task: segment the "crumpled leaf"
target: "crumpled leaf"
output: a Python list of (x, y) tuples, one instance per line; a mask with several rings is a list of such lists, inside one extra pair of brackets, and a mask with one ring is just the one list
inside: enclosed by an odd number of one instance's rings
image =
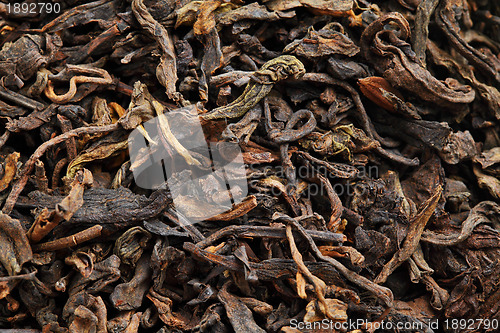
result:
[[(463, 85), (454, 79), (449, 78), (444, 81), (438, 80), (428, 71), (422, 67), (411, 48), (405, 41), (410, 36), (410, 26), (402, 14), (395, 12), (384, 15), (370, 24), (363, 32), (360, 40), (362, 53), (365, 59), (373, 63), (377, 69), (393, 86), (407, 90), (425, 100), (451, 109), (456, 104), (470, 103), (475, 99), (475, 93), (470, 86)], [(386, 23), (395, 22), (400, 30), (399, 36), (396, 35), (395, 31), (386, 29)]]
[(91, 274), (93, 270), (94, 264), (94, 257), (89, 254), (83, 251), (76, 251), (69, 256), (65, 258), (65, 263), (69, 265), (74, 266), (75, 269), (79, 271), (84, 278), (88, 278)]
[[(500, 174), (500, 147), (495, 147), (489, 150), (484, 151), (473, 159), (476, 163), (473, 167), (473, 171), (476, 176), (478, 181), (479, 187), (487, 189), (491, 195), (500, 200), (500, 181), (498, 178)], [(479, 165), (480, 165), (482, 170), (480, 170)]]
[(473, 169), (474, 173), (477, 178), (478, 184), (480, 188), (483, 188), (488, 190), (492, 196), (500, 200), (500, 180), (496, 177), (488, 175), (480, 171), (478, 167), (474, 165)]
[(294, 40), (283, 49), (283, 53), (291, 53), (299, 56), (308, 58), (321, 57), (335, 54), (339, 54), (351, 57), (359, 53), (359, 47), (346, 35), (343, 27), (337, 22), (327, 23), (323, 28), (316, 32), (312, 27), (303, 39)]
[(52, 116), (56, 114), (56, 106), (53, 105), (46, 108), (42, 111), (36, 111), (32, 112), (26, 116), (15, 119), (10, 119), (4, 127), (11, 132), (17, 132), (33, 130), (50, 121)]
[(33, 256), (31, 248), (27, 237), (19, 221), (1, 212), (0, 213), (0, 261), (11, 276), (20, 273), (23, 264), (31, 260)]
[(356, 249), (361, 252), (364, 258), (364, 266), (370, 266), (374, 264), (377, 260), (389, 253), (391, 240), (386, 236), (378, 231), (372, 230), (366, 230), (359, 226), (355, 230), (355, 234), (354, 236)]
[(199, 83), (199, 89), (201, 100), (208, 100), (208, 83), (212, 74), (223, 65), (223, 56), (220, 41), (216, 27), (216, 23), (214, 11), (220, 7), (222, 1), (204, 1), (200, 6), (197, 19), (193, 26), (193, 30), (198, 39), (204, 44), (204, 53), (201, 65), (201, 70), (202, 74)]
[(39, 68), (46, 65), (49, 59), (46, 55), (42, 55), (44, 52), (41, 45), (45, 44), (44, 37), (37, 35), (24, 35), (13, 43), (5, 43), (0, 51), (0, 73), (2, 76), (13, 75), (18, 75), (23, 80), (28, 80), (37, 72)]
[(358, 84), (362, 93), (377, 105), (385, 109), (394, 113), (398, 113), (408, 118), (421, 119), (421, 117), (411, 104), (403, 102), (403, 96), (384, 79), (380, 77), (366, 77), (368, 78), (359, 79)]
[(94, 264), (93, 269), (89, 276), (78, 275), (72, 282), (68, 289), (68, 295), (74, 295), (84, 290), (90, 293), (97, 293), (119, 280), (121, 276), (121, 272), (119, 268), (121, 263), (119, 257), (113, 254), (101, 261)]
[(222, 1), (202, 1), (197, 11), (198, 13), (197, 18), (193, 25), (193, 30), (196, 35), (206, 35), (216, 27), (216, 24), (214, 12), (220, 7)]
[(0, 192), (1, 192), (8, 188), (8, 187), (14, 178), (16, 174), (17, 170), (17, 163), (20, 156), (19, 152), (15, 152), (10, 154), (6, 157), (6, 158), (4, 162), (3, 169), (3, 176), (0, 180)]
[(445, 0), (441, 1), (436, 14), (436, 22), (438, 26), (445, 34), (448, 40), (453, 47), (473, 64), (478, 70), (494, 79), (497, 83), (500, 83), (500, 76), (497, 58), (497, 63), (493, 62), (495, 57), (490, 57), (469, 45), (461, 35), (460, 32), (461, 31), (459, 23), (457, 19), (461, 17), (465, 20), (467, 8), (462, 0)]
[(131, 130), (137, 128), (141, 123), (146, 122), (154, 118), (155, 114), (154, 109), (152, 103), (153, 98), (149, 92), (146, 85), (139, 81), (134, 82), (134, 88), (132, 92), (131, 101), (124, 116), (120, 118), (119, 122), (122, 127), (126, 129)]
[(354, 1), (350, 0), (338, 0), (334, 1), (324, 0), (299, 0), (302, 5), (307, 8), (312, 12), (317, 15), (343, 16), (351, 16), (354, 5)]
[(492, 223), (496, 227), (500, 226), (500, 207), (498, 204), (491, 201), (484, 201), (481, 202), (471, 209), (467, 218), (462, 223), (460, 233), (452, 233), (448, 232), (444, 233), (439, 233), (435, 231), (425, 230), (422, 235), (422, 241), (444, 246), (448, 246), (455, 245), (467, 239), (473, 232), (475, 227), (483, 223)]
[[(196, 1), (191, 1), (186, 4), (180, 8), (176, 10), (176, 20), (175, 29), (182, 25), (189, 26), (193, 26), (197, 19), (200, 7), (206, 1), (198, 1), (194, 0)], [(215, 13), (221, 14), (225, 12), (230, 11), (239, 7), (239, 5), (232, 3), (221, 3)]]
[(218, 297), (221, 302), (224, 306), (226, 310), (227, 315), (231, 323), (235, 333), (265, 333), (266, 331), (258, 326), (255, 321), (249, 308), (239, 299), (233, 295), (228, 292), (224, 286), (218, 293)]
[(409, 259), (413, 255), (419, 244), (422, 233), (430, 218), (432, 216), (440, 198), (442, 193), (442, 186), (438, 185), (431, 197), (426, 200), (422, 205), (417, 214), (410, 222), (410, 226), (405, 239), (402, 244), (401, 248), (394, 255), (384, 266), (382, 270), (376, 278), (374, 283), (384, 283), (390, 274), (405, 261)]
[(175, 49), (171, 38), (168, 32), (164, 26), (154, 19), (152, 15), (148, 11), (142, 0), (133, 0), (131, 5), (133, 13), (139, 22), (157, 41), (162, 51), (160, 62), (156, 70), (156, 75), (159, 81), (166, 89), (166, 93), (169, 98), (175, 101), (182, 99), (182, 97), (176, 90), (177, 75)]
[(80, 5), (72, 8), (68, 11), (63, 16), (59, 16), (45, 25), (41, 30), (44, 32), (55, 32), (86, 24), (97, 22), (106, 29), (113, 24), (113, 18), (118, 13), (117, 2), (106, 0), (99, 0)]
[(216, 16), (218, 23), (222, 25), (229, 25), (242, 20), (251, 20), (274, 21), (283, 18), (292, 17), (296, 15), (293, 11), (289, 12), (269, 11), (266, 8), (266, 6), (258, 4), (257, 1), (249, 4), (235, 9), (230, 11), (226, 11), (221, 13)]
[(118, 155), (122, 151), (128, 148), (128, 142), (125, 136), (121, 133), (114, 132), (112, 134), (102, 138), (92, 144), (78, 155), (68, 166), (66, 177), (71, 180), (75, 175), (77, 171), (83, 167), (83, 165), (96, 160), (101, 160)]
[(67, 302), (63, 310), (63, 316), (69, 321), (69, 332), (73, 333), (90, 332), (103, 333), (107, 332), (106, 326), (107, 322), (107, 310), (104, 302), (100, 296), (94, 296), (86, 292), (81, 292), (80, 294), (74, 295)]
[(92, 185), (93, 181), (92, 173), (88, 169), (84, 169), (77, 174), (71, 185), (71, 189), (69, 193), (60, 203), (56, 205), (55, 210), (58, 215), (62, 216), (65, 220), (69, 221), (73, 215), (83, 204), (83, 197), (84, 187)]
[(428, 27), (432, 15), (440, 0), (424, 0), (419, 3), (416, 11), (415, 20), (415, 25), (412, 32), (412, 38), (411, 38), (413, 49), (415, 50), (416, 56), (423, 65), (426, 66), (426, 43), (429, 39), (428, 40), (429, 31)]
[(441, 49), (431, 40), (427, 40), (427, 49), (431, 57), (432, 62), (437, 65), (446, 67), (451, 73), (456, 73), (469, 82), (478, 92), (478, 97), (485, 101), (492, 114), (498, 119), (500, 119), (500, 91), (495, 87), (481, 82), (476, 78), (476, 74), (474, 72), (474, 68), (465, 63), (465, 58), (460, 59), (460, 55), (456, 54), (453, 57), (448, 53)]
[[(136, 81), (134, 88), (134, 92), (133, 97), (127, 112), (118, 122), (126, 129), (132, 129), (136, 128), (153, 146), (151, 150), (159, 149), (161, 143), (168, 144), (177, 151), (177, 153), (183, 157), (189, 165), (200, 165), (199, 161), (191, 156), (190, 152), (183, 146), (179, 142), (172, 132), (167, 118), (164, 114), (164, 106), (153, 97), (149, 92), (146, 85)], [(198, 105), (190, 105), (176, 110), (178, 115), (190, 115), (195, 116), (198, 109)], [(149, 119), (148, 128), (155, 128), (159, 127), (160, 132), (156, 141), (152, 138), (141, 123)], [(191, 123), (186, 126), (191, 126), (196, 125), (197, 118), (191, 118), (187, 117), (187, 121)], [(140, 162), (141, 158), (136, 158), (136, 162)], [(125, 139), (125, 145), (128, 146), (128, 141)], [(137, 165), (132, 165), (131, 168), (137, 167)], [(153, 114), (158, 117), (152, 118)], [(150, 132), (158, 132), (154, 130)]]
[(405, 197), (414, 202), (416, 206), (420, 206), (424, 202), (432, 195), (435, 188), (440, 185), (443, 186), (445, 178), (444, 175), (444, 170), (439, 159), (435, 154), (433, 156), (415, 170), (411, 176), (401, 181), (401, 184)]
[(189, 329), (188, 320), (178, 313), (174, 313), (172, 310), (173, 304), (172, 300), (155, 292), (152, 288), (149, 292), (146, 297), (154, 304), (160, 317), (161, 321), (170, 327), (180, 329)]
[[(456, 283), (450, 294), (450, 298), (445, 307), (444, 315), (449, 318), (475, 318), (493, 319), (498, 317), (498, 286), (497, 281), (494, 277), (500, 275), (500, 266), (498, 262), (494, 262), (485, 267), (474, 267), (469, 274), (464, 274), (462, 278)], [(479, 322), (471, 321), (474, 324), (467, 327), (468, 331), (483, 331), (484, 327), (479, 328)], [(467, 332), (463, 330), (460, 332)]]
[(135, 274), (129, 282), (119, 284), (114, 289), (110, 296), (110, 300), (115, 308), (121, 311), (126, 310), (131, 310), (139, 308), (143, 303), (143, 299), (150, 286), (151, 281), (152, 269), (149, 263), (149, 259), (146, 257), (142, 257), (138, 263), (135, 270)]
[(425, 285), (427, 290), (431, 292), (431, 301), (430, 303), (433, 308), (437, 310), (442, 310), (449, 298), (449, 294), (446, 289), (440, 287), (431, 275), (435, 272), (434, 271), (425, 260), (423, 252), (421, 247), (419, 243), (416, 250), (408, 260), (409, 264), (410, 278), (412, 283), (416, 283), (423, 282)]
[(463, 161), (471, 158), (477, 154), (476, 144), (472, 136), (469, 131), (459, 131), (451, 134), (446, 138), (444, 142), (444, 146), (438, 151), (439, 156), (446, 162), (450, 164), (456, 164)]
[(486, 169), (494, 165), (499, 165), (500, 167), (500, 147), (496, 147), (489, 150), (484, 151), (478, 155), (473, 159), (473, 161), (478, 163), (481, 165), (482, 169)]
[(313, 132), (304, 138), (299, 140), (299, 144), (303, 147), (325, 156), (332, 156), (339, 155), (348, 161), (351, 161), (353, 153), (368, 151), (376, 148), (381, 145), (375, 140), (370, 138), (361, 130), (356, 128), (351, 124), (347, 125), (341, 125), (335, 126), (332, 130), (325, 133)]
[[(337, 299), (326, 298), (325, 301), (331, 313), (335, 314), (335, 321), (347, 321), (348, 317), (346, 312), (348, 307), (347, 304)], [(325, 316), (320, 312), (318, 308), (317, 301), (313, 300), (307, 304), (306, 309), (306, 313), (303, 320), (306, 322), (315, 322), (324, 320)]]
[(274, 59), (267, 61), (259, 70), (255, 71), (242, 94), (236, 99), (229, 104), (217, 108), (205, 113), (200, 117), (204, 120), (208, 120), (224, 118), (232, 118), (241, 117), (256, 105), (267, 95), (271, 92), (274, 84), (291, 77), (298, 79), (304, 76), (305, 72), (304, 65), (295, 56), (287, 55), (282, 55)]
[(353, 0), (338, 0), (334, 1), (320, 0), (271, 0), (264, 3), (270, 10), (277, 11), (282, 11), (291, 9), (301, 7), (309, 8), (311, 11), (320, 15), (343, 16), (349, 16), (351, 15), (354, 3)]
[(125, 232), (116, 240), (115, 244), (114, 253), (119, 256), (122, 262), (134, 267), (137, 262), (140, 258), (143, 252), (147, 245), (147, 243), (151, 238), (151, 234), (147, 231), (141, 227), (137, 226), (129, 229)]
[(27, 235), (32, 243), (37, 243), (44, 237), (62, 221), (62, 219), (69, 221), (74, 214), (83, 204), (84, 187), (92, 185), (93, 181), (92, 173), (88, 169), (84, 169), (77, 172), (71, 185), (71, 189), (68, 195), (59, 203), (55, 205), (55, 209), (49, 212), (48, 208), (44, 208), (38, 215), (35, 221), (27, 232)]
[[(430, 121), (421, 119), (406, 119), (386, 113), (381, 116), (378, 119), (382, 124), (384, 130), (395, 135), (413, 146), (418, 147), (428, 146), (436, 150), (442, 160), (449, 164), (457, 164), (463, 161), (469, 160), (474, 157), (477, 153), (476, 143), (469, 131), (461, 131), (453, 132), (452, 128), (445, 122)], [(404, 131), (399, 130), (404, 127)]]

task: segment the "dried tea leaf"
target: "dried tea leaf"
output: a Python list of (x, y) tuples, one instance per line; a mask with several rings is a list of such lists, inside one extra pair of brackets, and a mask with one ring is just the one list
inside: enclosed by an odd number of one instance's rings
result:
[(469, 44), (465, 40), (459, 33), (461, 31), (457, 18), (461, 17), (465, 20), (467, 10), (467, 6), (462, 6), (463, 2), (460, 0), (447, 0), (440, 2), (436, 15), (436, 22), (438, 26), (445, 34), (448, 40), (452, 46), (482, 72), (495, 80), (497, 84), (500, 82), (500, 74), (498, 71), (498, 59), (496, 64), (494, 59), (489, 57), (485, 54), (474, 48)]
[(354, 7), (354, 1), (350, 0), (331, 1), (325, 0), (299, 0), (302, 5), (306, 8), (310, 9), (314, 14), (319, 15), (342, 16), (352, 16), (352, 10)]
[(149, 240), (151, 239), (152, 235), (141, 227), (137, 226), (129, 229), (125, 232), (116, 240), (115, 245), (113, 252), (118, 256), (119, 256), (122, 262), (134, 267), (135, 265), (142, 255), (143, 252), (146, 247)]
[(220, 1), (205, 1), (199, 6), (197, 19), (193, 25), (193, 30), (198, 39), (204, 44), (204, 53), (201, 65), (201, 70), (202, 74), (199, 81), (199, 89), (201, 100), (208, 100), (208, 82), (210, 81), (210, 77), (216, 70), (222, 66), (224, 61), (220, 41), (216, 27), (215, 12), (220, 6), (222, 2)]
[(416, 56), (419, 60), (425, 67), (426, 51), (426, 46), (428, 39), (428, 32), (429, 34), (428, 26), (432, 15), (439, 2), (438, 0), (422, 0), (418, 5), (416, 13), (415, 22), (415, 26), (412, 32), (411, 39), (413, 48), (415, 51)]
[(389, 262), (385, 264), (382, 270), (376, 278), (375, 283), (384, 283), (390, 274), (405, 261), (411, 257), (417, 248), (424, 228), (432, 215), (433, 215), (442, 193), (442, 187), (439, 185), (431, 197), (424, 202), (416, 216), (410, 221), (410, 227), (400, 250), (397, 251)]
[[(348, 317), (346, 312), (348, 307), (347, 304), (337, 299), (326, 298), (325, 301), (329, 309), (329, 311), (335, 315), (334, 321), (340, 321), (338, 322), (347, 321)], [(319, 311), (317, 301), (313, 300), (308, 303), (306, 307), (306, 313), (303, 320), (306, 322), (319, 322), (325, 319), (324, 315)]]
[(218, 294), (218, 298), (224, 306), (226, 310), (226, 313), (231, 323), (235, 333), (265, 333), (266, 331), (258, 326), (255, 321), (249, 308), (239, 299), (233, 295), (228, 292), (226, 288), (222, 288)]
[(0, 180), (0, 192), (1, 192), (8, 188), (8, 187), (14, 178), (18, 169), (17, 168), (17, 163), (20, 156), (19, 152), (15, 152), (10, 154), (5, 158), (5, 160), (3, 164), (3, 176)]
[(460, 58), (459, 56), (453, 57), (442, 49), (439, 49), (435, 42), (428, 40), (427, 43), (427, 49), (430, 53), (432, 62), (438, 65), (446, 67), (450, 72), (455, 73), (472, 84), (471, 85), (478, 91), (478, 97), (484, 100), (487, 104), (488, 108), (497, 119), (500, 119), (500, 91), (494, 86), (488, 85), (478, 80), (474, 71), (474, 68), (464, 63), (465, 58)]
[(68, 301), (65, 306), (63, 312), (63, 316), (66, 317), (69, 323), (68, 331), (72, 333), (83, 332), (106, 332), (107, 316), (107, 310), (104, 302), (100, 296), (96, 297), (85, 292), (83, 292), (79, 295), (75, 295), (72, 300)]
[(429, 230), (425, 230), (422, 235), (422, 241), (423, 241), (439, 245), (448, 246), (454, 245), (464, 241), (473, 233), (475, 227), (483, 223), (491, 223), (496, 226), (500, 225), (500, 221), (498, 219), (500, 212), (500, 207), (498, 204), (491, 201), (484, 201), (481, 202), (471, 209), (467, 218), (462, 223), (460, 233), (439, 233)]
[(239, 21), (246, 20), (254, 20), (271, 21), (275, 21), (281, 18), (290, 17), (296, 16), (294, 12), (280, 12), (268, 11), (264, 5), (261, 5), (256, 2), (250, 4), (228, 11), (224, 11), (220, 13), (216, 16), (217, 22), (222, 25), (229, 25)]
[(500, 199), (500, 180), (496, 177), (485, 174), (481, 172), (477, 166), (473, 166), (473, 171), (474, 173), (477, 178), (478, 184), (480, 188), (487, 189), (491, 195), (497, 199)]
[(27, 233), (28, 237), (32, 243), (37, 243), (58, 225), (63, 219), (69, 221), (75, 213), (84, 204), (83, 196), (85, 187), (93, 184), (93, 178), (91, 173), (88, 169), (84, 169), (77, 172), (71, 185), (71, 189), (69, 193), (61, 202), (56, 204), (54, 210), (50, 211), (45, 207), (38, 215)]
[(20, 273), (23, 264), (30, 261), (32, 258), (32, 251), (27, 237), (19, 221), (1, 212), (0, 213), (0, 260), (9, 275), (15, 275)]
[(335, 54), (339, 54), (351, 57), (359, 53), (359, 47), (346, 35), (342, 26), (336, 22), (334, 22), (326, 25), (317, 32), (311, 27), (306, 36), (302, 39), (294, 41), (286, 46), (282, 51), (286, 53), (291, 53), (303, 57), (310, 58), (327, 56)]
[(83, 151), (68, 165), (68, 169), (66, 175), (67, 178), (71, 179), (75, 176), (76, 172), (80, 169), (85, 165), (93, 161), (98, 160), (103, 160), (107, 158), (115, 156), (119, 154), (123, 151), (128, 148), (128, 142), (122, 135), (117, 136), (108, 136), (98, 140)]
[(175, 49), (171, 38), (168, 32), (164, 26), (154, 19), (152, 15), (148, 11), (142, 0), (132, 0), (132, 10), (136, 18), (143, 27), (145, 29), (156, 39), (162, 51), (162, 55), (156, 71), (156, 75), (160, 83), (165, 87), (167, 96), (176, 102), (182, 98), (180, 94), (176, 92), (177, 75)]
[(134, 275), (129, 282), (120, 284), (116, 286), (110, 296), (110, 300), (115, 308), (121, 311), (126, 310), (131, 310), (139, 308), (143, 304), (143, 299), (150, 286), (152, 271), (147, 257), (143, 257), (137, 264)]
[(44, 43), (44, 37), (36, 35), (25, 35), (13, 43), (5, 43), (0, 51), (0, 73), (4, 76), (11, 74), (16, 74), (23, 80), (28, 80), (37, 72), (39, 68), (45, 66), (48, 61), (48, 57), (43, 55), (44, 51), (42, 47)]
[(341, 0), (332, 2), (319, 0), (271, 0), (269, 1), (265, 1), (265, 5), (271, 10), (276, 11), (282, 11), (302, 7), (310, 8), (314, 13), (321, 15), (344, 16), (350, 16), (354, 3), (352, 0)]
[(500, 147), (496, 147), (482, 152), (480, 154), (474, 157), (473, 161), (479, 163), (481, 166), (483, 170), (500, 163)]
[(173, 302), (167, 297), (161, 295), (150, 289), (149, 293), (147, 294), (147, 298), (152, 301), (156, 308), (158, 312), (160, 318), (162, 322), (171, 327), (179, 329), (184, 329), (188, 328), (188, 320), (181, 315), (172, 311)]
[(193, 25), (193, 30), (196, 35), (205, 35), (211, 32), (215, 28), (216, 24), (214, 12), (220, 7), (221, 3), (220, 1), (202, 1), (197, 11), (198, 15), (196, 20)]
[(127, 110), (126, 114), (120, 118), (119, 122), (123, 128), (130, 130), (138, 127), (141, 123), (146, 122), (154, 118), (155, 114), (154, 109), (152, 103), (153, 98), (149, 92), (147, 86), (139, 81), (135, 82), (131, 97), (131, 101)]
[[(454, 79), (449, 78), (444, 81), (438, 80), (419, 64), (410, 46), (404, 41), (410, 36), (410, 27), (405, 18), (400, 13), (394, 12), (385, 15), (376, 20), (365, 29), (361, 37), (361, 49), (365, 58), (375, 64), (378, 71), (395, 87), (400, 87), (418, 95), (421, 99), (451, 108), (454, 104), (469, 103), (475, 99), (475, 93), (470, 86), (462, 85)], [(398, 37), (393, 30), (386, 30), (385, 25), (393, 21), (401, 29)]]

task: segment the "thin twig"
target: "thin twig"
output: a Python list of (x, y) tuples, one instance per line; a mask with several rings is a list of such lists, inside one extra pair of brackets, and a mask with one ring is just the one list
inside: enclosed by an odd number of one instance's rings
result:
[(91, 227), (75, 234), (67, 237), (62, 238), (52, 241), (40, 244), (34, 245), (32, 247), (34, 252), (47, 251), (54, 251), (72, 247), (95, 238), (99, 237), (103, 228), (101, 225), (95, 225)]
[(350, 270), (335, 259), (325, 256), (319, 250), (313, 239), (308, 233), (295, 219), (283, 214), (275, 213), (274, 219), (285, 221), (293, 225), (308, 242), (313, 253), (320, 259), (331, 264), (335, 268), (350, 281), (358, 286), (371, 292), (381, 299), (388, 307), (392, 308), (394, 299), (391, 289), (378, 285), (370, 280)]
[(76, 95), (77, 91), (77, 84), (83, 83), (87, 83), (103, 85), (109, 85), (113, 83), (113, 81), (111, 77), (107, 71), (99, 68), (88, 68), (83, 66), (75, 65), (67, 65), (68, 70), (83, 73), (93, 74), (97, 75), (101, 75), (103, 77), (77, 76), (73, 76), (70, 80), (70, 86), (69, 91), (62, 95), (56, 95), (54, 91), (54, 87), (52, 82), (50, 79), (47, 83), (47, 85), (44, 91), (46, 96), (50, 99), (55, 103), (60, 104), (64, 104), (68, 102)]
[(34, 110), (40, 110), (45, 109), (46, 105), (35, 100), (29, 98), (21, 94), (15, 92), (3, 87), (0, 87), (0, 97), (12, 102), (16, 103), (16, 104), (29, 109)]

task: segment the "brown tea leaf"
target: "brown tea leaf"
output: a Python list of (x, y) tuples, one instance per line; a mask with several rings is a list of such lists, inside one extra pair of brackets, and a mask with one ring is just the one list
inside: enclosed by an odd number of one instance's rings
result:
[(283, 50), (283, 52), (294, 54), (298, 56), (310, 58), (327, 56), (335, 54), (345, 55), (351, 57), (359, 53), (359, 47), (350, 39), (346, 36), (343, 28), (339, 23), (334, 22), (326, 25), (317, 32), (311, 29), (303, 39), (296, 40), (286, 46)]
[(420, 208), (418, 213), (410, 222), (410, 227), (400, 250), (397, 251), (389, 262), (385, 264), (382, 270), (376, 278), (375, 283), (384, 283), (392, 272), (404, 262), (410, 258), (417, 248), (424, 229), (429, 219), (434, 213), (442, 193), (442, 187), (439, 185), (431, 197), (424, 202)]
[(9, 154), (6, 158), (3, 165), (3, 176), (0, 180), (0, 192), (1, 192), (8, 188), (8, 187), (14, 178), (16, 174), (17, 170), (17, 163), (20, 156), (19, 152), (16, 152)]
[(162, 51), (162, 55), (156, 71), (156, 75), (160, 83), (165, 87), (167, 96), (174, 101), (178, 101), (181, 97), (176, 91), (177, 74), (176, 65), (176, 59), (174, 46), (171, 38), (168, 32), (164, 26), (154, 19), (152, 15), (148, 11), (142, 0), (132, 0), (132, 10), (136, 18), (143, 27), (145, 29), (156, 39)]
[[(444, 81), (438, 80), (418, 63), (413, 52), (410, 47), (405, 41), (410, 36), (410, 28), (408, 22), (401, 14), (394, 12), (385, 15), (376, 20), (365, 29), (361, 37), (361, 49), (365, 59), (370, 60), (377, 65), (378, 70), (393, 86), (403, 88), (416, 94), (424, 100), (451, 108), (453, 104), (469, 103), (475, 99), (475, 93), (470, 86), (461, 85), (456, 79), (449, 78)], [(400, 28), (400, 35), (396, 36), (393, 30), (386, 30), (383, 26), (393, 21)]]
[(5, 214), (0, 212), (0, 260), (9, 275), (16, 275), (20, 273), (23, 264), (29, 262), (32, 258), (32, 251), (25, 233), (19, 221), (10, 217)]
[(473, 166), (473, 171), (474, 173), (477, 178), (478, 184), (480, 188), (487, 189), (491, 195), (497, 199), (500, 199), (500, 181), (497, 177), (491, 176), (481, 172), (477, 166)]
[(457, 18), (464, 14), (463, 12), (467, 11), (466, 7), (461, 6), (461, 0), (446, 0), (441, 2), (436, 14), (436, 22), (438, 26), (445, 34), (448, 40), (452, 46), (482, 72), (489, 76), (497, 82), (497, 85), (500, 81), (500, 74), (498, 71), (498, 62), (495, 64), (494, 60), (469, 45), (459, 33), (460, 29)]
[(218, 292), (218, 298), (224, 306), (226, 310), (227, 315), (236, 333), (265, 333), (266, 331), (259, 327), (256, 323), (249, 308), (240, 300), (236, 297), (227, 291), (227, 284)]
[(111, 157), (115, 156), (128, 147), (128, 142), (121, 137), (108, 136), (99, 140), (94, 143), (88, 148), (81, 152), (68, 166), (66, 177), (71, 180), (76, 174), (77, 170), (82, 169), (84, 165), (96, 160), (102, 160)]
[(37, 243), (58, 225), (63, 219), (69, 221), (74, 214), (83, 204), (83, 198), (84, 188), (93, 184), (93, 178), (91, 173), (88, 169), (84, 169), (77, 172), (71, 185), (71, 189), (68, 195), (59, 203), (55, 205), (55, 209), (49, 212), (47, 208), (44, 208), (38, 215), (35, 221), (27, 232), (27, 236), (32, 243)]

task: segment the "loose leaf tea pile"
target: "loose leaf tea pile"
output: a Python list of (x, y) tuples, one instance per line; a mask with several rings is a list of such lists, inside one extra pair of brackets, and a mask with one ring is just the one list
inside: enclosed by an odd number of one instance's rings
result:
[[(403, 324), (417, 332), (498, 332), (500, 313), (500, 134), (500, 2), (492, 0), (276, 0), (248, 1), (58, 0), (60, 12), (12, 6), (0, 1), (0, 327), (22, 332), (347, 332), (374, 331), (378, 323), (393, 323), (379, 332), (400, 332), (396, 325)], [(231, 145), (240, 149), (246, 172), (239, 174), (229, 166), (226, 173), (248, 185), (248, 189), (237, 188), (243, 199), (197, 222), (236, 193), (218, 173), (196, 179), (197, 172), (206, 173), (214, 165), (182, 140), (192, 135), (185, 123), (199, 119), (206, 142), (231, 161)], [(140, 187), (135, 171), (145, 165), (155, 151), (179, 155), (170, 180), (151, 189)], [(128, 137), (137, 130), (150, 148), (131, 158)], [(173, 193), (191, 180), (196, 186), (174, 198)], [(158, 135), (152, 135), (145, 123), (158, 118)], [(335, 323), (360, 323), (356, 327), (333, 328)], [(313, 326), (313, 322), (329, 323), (329, 328)], [(468, 320), (465, 325), (452, 324), (454, 319)]]

